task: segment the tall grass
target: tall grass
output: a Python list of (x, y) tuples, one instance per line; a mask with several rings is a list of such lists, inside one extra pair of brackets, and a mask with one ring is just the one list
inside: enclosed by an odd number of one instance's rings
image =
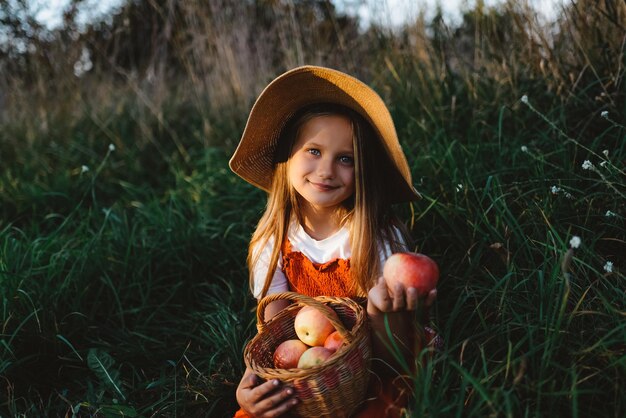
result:
[[(93, 411), (113, 398), (150, 400), (149, 407), (163, 410), (162, 403), (177, 405), (174, 400), (196, 380), (203, 390), (210, 388), (218, 399), (228, 393), (226, 388), (217, 385), (213, 379), (232, 382), (241, 372), (241, 363), (227, 358), (240, 349), (249, 330), (249, 300), (242, 290), (243, 276), (240, 259), (244, 258), (247, 233), (256, 214), (253, 208), (260, 197), (250, 192), (229, 197), (225, 192), (237, 181), (224, 176), (219, 185), (207, 178), (208, 168), (225, 157), (209, 151), (196, 159), (199, 172), (175, 178), (168, 192), (156, 195), (150, 189), (139, 188), (120, 176), (97, 177), (98, 171), (78, 174), (75, 182), (83, 184), (82, 201), (75, 200), (76, 207), (33, 215), (31, 220), (4, 225), (2, 232), (3, 371), (14, 394), (5, 406), (12, 415), (20, 411), (34, 413), (33, 402), (43, 405), (52, 414), (60, 414), (69, 407), (60, 399), (71, 399), (77, 412), (81, 403)], [(94, 348), (111, 359), (108, 372), (120, 373), (120, 383), (114, 391), (88, 361)], [(114, 188), (115, 201), (98, 190), (98, 185)], [(117, 150), (108, 156), (104, 164), (114, 165)], [(67, 198), (72, 191), (59, 190), (57, 195)], [(212, 199), (214, 195), (224, 195), (217, 206)], [(44, 191), (35, 196), (44, 198)]]
[[(322, 8), (293, 8), (293, 3), (253, 3), (216, 1), (201, 7), (193, 2), (141, 2), (122, 10), (112, 22), (123, 22), (108, 38), (89, 32), (71, 37), (71, 25), (40, 40), (56, 47), (23, 61), (3, 61), (0, 84), (5, 92), (0, 115), (0, 315), (0, 416), (230, 416), (236, 406), (234, 393), (243, 369), (242, 352), (247, 339), (254, 334), (254, 300), (249, 296), (245, 258), (249, 237), (264, 206), (264, 194), (235, 177), (226, 167), (255, 96), (272, 77), (297, 63), (328, 64), (358, 75), (380, 92), (390, 107), (423, 200), (397, 208), (411, 228), (416, 248), (438, 260), (442, 274), (432, 322), (446, 342), (416, 376), (409, 416), (624, 416), (626, 409), (626, 341), (623, 257), (625, 250), (625, 188), (624, 4), (581, 1), (567, 5), (557, 23), (545, 27), (524, 2), (509, 2), (495, 9), (479, 5), (468, 11), (459, 27), (419, 19), (401, 30), (374, 27), (358, 32), (356, 22)], [(77, 78), (72, 70), (83, 48), (90, 49), (94, 68)], [(146, 34), (146, 52), (124, 47)], [(162, 22), (152, 30), (142, 31), (141, 22)]]

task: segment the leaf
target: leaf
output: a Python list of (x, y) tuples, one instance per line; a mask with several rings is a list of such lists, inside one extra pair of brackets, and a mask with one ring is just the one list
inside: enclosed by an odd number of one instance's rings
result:
[(124, 400), (126, 399), (121, 389), (121, 385), (119, 381), (119, 371), (113, 369), (115, 361), (107, 352), (99, 349), (91, 348), (88, 353), (87, 360), (88, 366), (106, 386), (111, 386)]
[(95, 410), (95, 414), (92, 416), (101, 416), (105, 418), (130, 417), (137, 418), (143, 418), (135, 408), (131, 406), (110, 404), (95, 405), (87, 402), (84, 402), (77, 405), (72, 410), (74, 414), (73, 417), (81, 417), (84, 415), (78, 415), (80, 408), (84, 407), (89, 410)]
[(82, 361), (83, 361), (83, 359), (74, 347), (69, 340), (68, 340), (63, 336), (59, 334), (56, 334), (57, 338), (64, 342), (64, 343), (70, 347), (70, 348), (78, 358)]
[(138, 417), (139, 415), (135, 409), (135, 408), (129, 406), (119, 405), (103, 405), (99, 408), (98, 412), (102, 414), (107, 418), (124, 417)]

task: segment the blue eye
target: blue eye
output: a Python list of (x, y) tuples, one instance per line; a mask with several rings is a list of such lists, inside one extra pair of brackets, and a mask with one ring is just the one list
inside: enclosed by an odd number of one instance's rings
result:
[(320, 151), (317, 149), (311, 148), (313, 149), (308, 149), (307, 152), (313, 155), (319, 156), (320, 155), (321, 155)]
[(354, 160), (352, 157), (346, 156), (341, 156), (339, 159), (339, 161), (343, 164), (350, 165), (354, 164)]

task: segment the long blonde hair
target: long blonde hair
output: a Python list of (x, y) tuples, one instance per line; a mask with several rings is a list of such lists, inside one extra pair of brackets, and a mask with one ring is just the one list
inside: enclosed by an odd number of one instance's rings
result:
[(346, 117), (351, 121), (355, 162), (355, 194), (343, 202), (341, 217), (343, 225), (350, 221), (350, 237), (351, 251), (350, 270), (355, 293), (361, 296), (366, 296), (368, 291), (382, 271), (379, 254), (385, 243), (389, 244), (392, 252), (401, 251), (410, 239), (406, 228), (393, 213), (383, 180), (396, 180), (399, 174), (387, 154), (379, 138), (371, 126), (360, 114), (346, 107), (334, 104), (316, 104), (302, 109), (293, 116), (283, 130), (276, 150), (272, 180), (265, 211), (259, 221), (250, 242), (247, 261), (250, 273), (250, 287), (254, 288), (253, 276), (254, 268), (264, 247), (273, 241), (269, 265), (261, 296), (266, 295), (278, 263), (281, 244), (287, 236), (289, 226), (292, 219), (300, 220), (297, 193), (289, 182), (288, 165), (292, 147), (298, 137), (301, 128), (307, 121), (320, 116), (338, 115)]

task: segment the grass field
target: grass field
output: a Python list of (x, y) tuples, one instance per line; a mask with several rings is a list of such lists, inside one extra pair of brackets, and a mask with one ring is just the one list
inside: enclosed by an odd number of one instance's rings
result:
[[(360, 73), (389, 105), (422, 200), (398, 208), (420, 250), (435, 259), (442, 270), (438, 298), (433, 310), (433, 325), (445, 339), (445, 346), (414, 379), (415, 392), (408, 415), (416, 417), (622, 417), (626, 415), (626, 282), (623, 269), (626, 250), (626, 103), (624, 89), (624, 26), (569, 17), (569, 31), (562, 31), (546, 56), (541, 43), (532, 48), (510, 22), (511, 15), (477, 10), (467, 19), (464, 34), (472, 34), (471, 58), (459, 53), (463, 39), (434, 29), (421, 44), (410, 30), (405, 38), (380, 32)], [(282, 70), (280, 64), (250, 83), (258, 87), (220, 107), (189, 77), (176, 87), (158, 89), (126, 78), (114, 85), (106, 78), (77, 83), (70, 98), (57, 102), (26, 89), (2, 110), (0, 140), (0, 417), (230, 416), (236, 407), (234, 392), (243, 370), (242, 349), (255, 331), (255, 302), (249, 295), (245, 262), (248, 240), (264, 206), (265, 195), (232, 174), (226, 165), (242, 131), (251, 101), (265, 83)], [(531, 18), (519, 24), (531, 30)], [(335, 65), (350, 71), (351, 62)], [(503, 27), (512, 33), (497, 37)]]

